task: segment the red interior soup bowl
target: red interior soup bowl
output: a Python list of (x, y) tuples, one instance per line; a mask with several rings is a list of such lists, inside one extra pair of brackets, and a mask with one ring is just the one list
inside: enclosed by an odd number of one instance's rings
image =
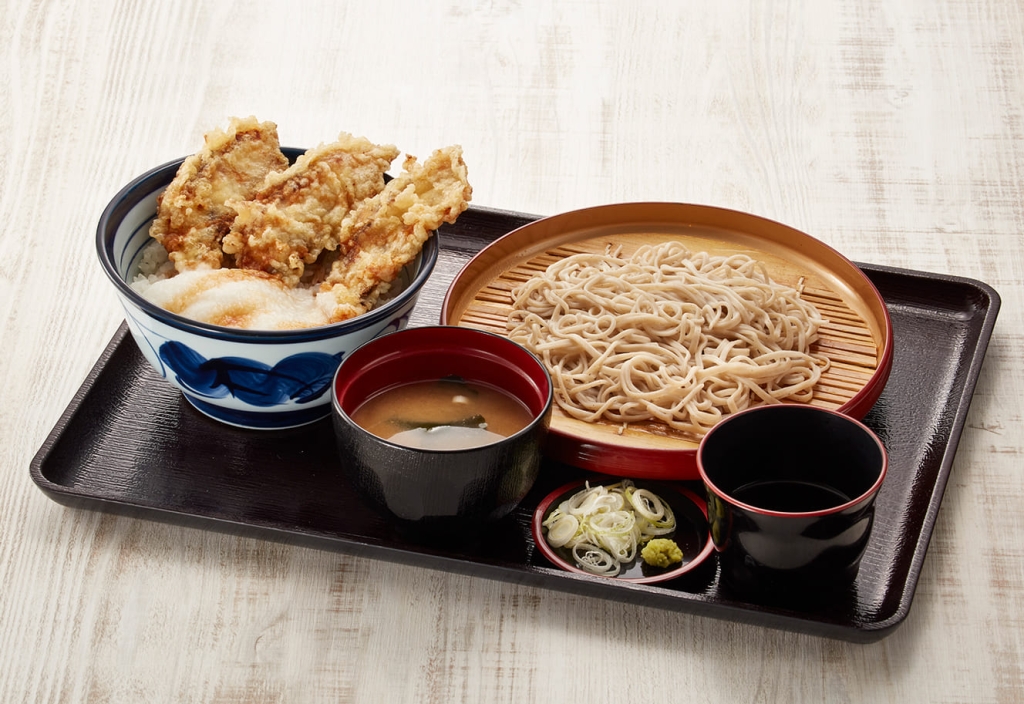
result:
[(498, 521), (520, 504), (536, 480), (542, 457), (542, 446), (551, 420), (552, 384), (546, 369), (530, 352), (501, 336), (454, 325), (410, 328), (380, 337), (358, 348), (339, 365), (332, 388), (333, 420), (342, 472), (369, 502), (402, 525), (442, 532)]

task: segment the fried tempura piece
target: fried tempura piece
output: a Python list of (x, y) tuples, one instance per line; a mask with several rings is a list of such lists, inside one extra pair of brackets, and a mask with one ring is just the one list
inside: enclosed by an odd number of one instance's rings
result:
[(232, 118), (226, 131), (214, 130), (204, 136), (204, 146), (198, 153), (185, 159), (172, 182), (159, 197), (157, 217), (150, 228), (150, 235), (162, 244), (178, 272), (198, 268), (220, 268), (223, 258), (220, 241), (229, 230), (236, 214), (226, 201), (250, 198), (262, 184), (268, 173), (286, 168), (289, 163), (280, 150), (276, 124), (272, 122), (258, 122), (255, 117)]
[(406, 156), (403, 173), (388, 183), (380, 194), (361, 203), (342, 224), (339, 240), (342, 244), (339, 258), (333, 262), (330, 273), (317, 296), (317, 302), (332, 322), (348, 319), (371, 309), (405, 265), (415, 258), (432, 232), (443, 223), (453, 223), (468, 206), (472, 193), (460, 146), (453, 146), (435, 151), (421, 166), (414, 157)]
[(299, 284), (306, 264), (313, 264), (324, 250), (334, 250), (338, 244), (338, 232), (343, 220), (357, 203), (380, 193), (384, 186), (384, 173), (400, 152), (395, 146), (374, 144), (367, 139), (342, 133), (336, 142), (305, 152), (287, 171), (269, 174), (260, 190), (251, 199), (229, 201), (238, 214), (222, 243), (223, 252), (234, 255), (237, 268), (263, 271), (278, 277), (287, 285), (293, 287)]

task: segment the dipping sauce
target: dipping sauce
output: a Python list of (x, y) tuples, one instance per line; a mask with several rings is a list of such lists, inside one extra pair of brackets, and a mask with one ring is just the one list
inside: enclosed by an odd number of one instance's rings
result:
[(823, 511), (848, 503), (851, 499), (833, 487), (822, 484), (802, 481), (773, 480), (754, 482), (736, 489), (731, 494), (734, 499), (753, 507), (772, 511), (797, 513)]
[(351, 414), (352, 420), (361, 427), (379, 437), (408, 447), (435, 450), (456, 450), (476, 447), (492, 443), (519, 432), (531, 422), (532, 416), (527, 407), (509, 394), (488, 385), (465, 381), (457, 376), (443, 379), (417, 382), (392, 387), (368, 399)]

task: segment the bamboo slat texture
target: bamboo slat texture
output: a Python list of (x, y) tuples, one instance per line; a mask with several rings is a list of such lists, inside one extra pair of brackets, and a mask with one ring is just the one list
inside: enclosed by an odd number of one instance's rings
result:
[[(811, 352), (828, 358), (829, 366), (816, 386), (812, 405), (835, 409), (849, 401), (867, 383), (878, 368), (881, 341), (874, 338), (871, 329), (860, 315), (848, 305), (838, 293), (826, 287), (805, 287), (800, 288), (802, 297), (818, 309), (825, 321), (819, 331), (819, 339), (811, 345)], [(560, 259), (578, 254), (590, 254), (606, 252), (608, 240), (598, 239), (579, 242), (554, 248), (510, 268), (478, 291), (457, 322), (462, 325), (505, 335), (508, 327), (507, 323), (514, 304), (513, 290)], [(621, 256), (627, 257), (632, 253), (624, 248)], [(786, 283), (799, 286), (799, 281)]]

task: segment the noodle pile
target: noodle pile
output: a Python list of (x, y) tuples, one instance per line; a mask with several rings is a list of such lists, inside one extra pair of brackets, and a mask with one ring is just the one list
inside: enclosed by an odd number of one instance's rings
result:
[(725, 416), (755, 405), (787, 401), (808, 402), (828, 360), (809, 353), (822, 321), (821, 314), (794, 289), (771, 281), (762, 263), (740, 253), (726, 257), (690, 252), (678, 242), (642, 247), (628, 260), (616, 253), (580, 253), (560, 260), (513, 291), (514, 303), (508, 321), (509, 337), (538, 355), (552, 375), (557, 403), (567, 415), (588, 422), (602, 420), (616, 422), (658, 421), (683, 434), (699, 438)]

